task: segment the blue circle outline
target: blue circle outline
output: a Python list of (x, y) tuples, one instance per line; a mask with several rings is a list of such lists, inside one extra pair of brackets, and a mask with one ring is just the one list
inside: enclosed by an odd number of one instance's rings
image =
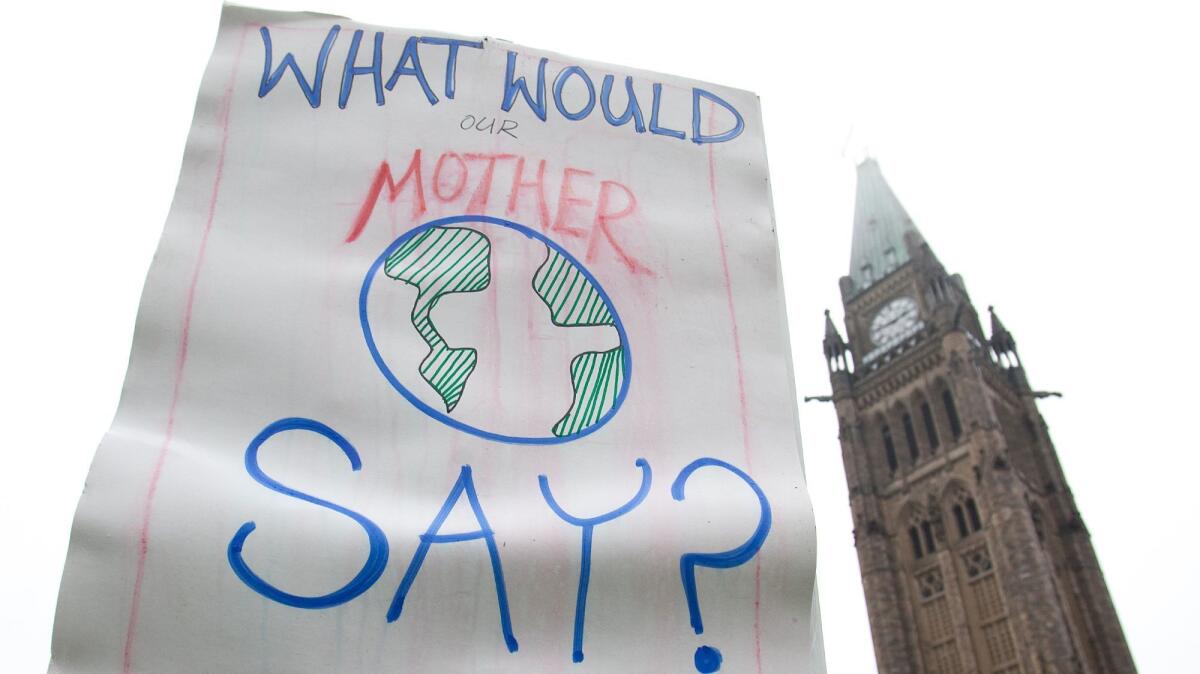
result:
[[(367, 346), (375, 363), (388, 382), (407, 400), (426, 415), (450, 427), (487, 440), (515, 444), (552, 445), (570, 442), (591, 434), (608, 423), (621, 407), (627, 395), (632, 372), (632, 362), (627, 334), (614, 304), (599, 282), (584, 265), (560, 245), (543, 234), (523, 225), (507, 220), (487, 215), (460, 215), (436, 219), (412, 228), (400, 236), (377, 257), (367, 272), (359, 294), (359, 318)], [(612, 316), (623, 351), (624, 378), (613, 405), (607, 413), (594, 423), (574, 433), (563, 436), (530, 437), (505, 435), (484, 430), (453, 418), (427, 404), (400, 382), (385, 362), (376, 345), (370, 326), (367, 307), (369, 293), (374, 279), (387, 258), (408, 240), (420, 233), (437, 227), (470, 222), (491, 224), (507, 228), (543, 243), (567, 259), (592, 284)]]

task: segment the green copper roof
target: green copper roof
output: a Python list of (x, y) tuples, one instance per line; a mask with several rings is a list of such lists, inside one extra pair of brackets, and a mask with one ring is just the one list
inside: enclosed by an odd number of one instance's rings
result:
[(883, 177), (878, 164), (873, 158), (867, 158), (857, 166), (857, 183), (850, 270), (849, 275), (854, 283), (855, 292), (859, 293), (910, 259), (904, 241), (904, 233), (910, 230), (920, 234), (905, 210)]

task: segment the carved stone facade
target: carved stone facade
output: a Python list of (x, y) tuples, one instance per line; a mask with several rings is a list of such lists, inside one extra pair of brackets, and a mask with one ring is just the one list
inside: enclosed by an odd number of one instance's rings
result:
[(874, 159), (859, 166), (851, 274), (841, 279), (847, 339), (843, 339), (827, 314), (824, 347), (838, 419), (856, 543), (880, 674), (1116, 674), (1136, 671), (1098, 562), (1035, 400), (1043, 395), (1030, 388), (1011, 335), (993, 313), (988, 337), (960, 276), (947, 273), (886, 184)]

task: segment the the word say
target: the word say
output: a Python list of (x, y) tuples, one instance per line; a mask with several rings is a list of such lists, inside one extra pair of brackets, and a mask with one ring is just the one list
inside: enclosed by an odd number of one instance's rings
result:
[[(272, 601), (302, 609), (323, 609), (350, 602), (371, 588), (384, 572), (388, 564), (390, 545), (382, 529), (365, 515), (285, 485), (263, 472), (258, 457), (262, 444), (280, 433), (301, 431), (314, 433), (330, 441), (346, 456), (353, 471), (362, 469), (361, 457), (351, 443), (331, 427), (309, 418), (285, 418), (269, 424), (247, 445), (244, 468), (255, 481), (273, 491), (336, 512), (354, 521), (366, 534), (370, 548), (359, 572), (345, 585), (327, 594), (316, 596), (297, 595), (281, 589), (251, 569), (242, 553), (257, 524), (248, 520), (234, 534), (227, 547), (227, 560), (234, 573), (247, 587)], [(500, 551), (474, 484), (471, 467), (463, 465), (442, 506), (418, 538), (420, 542), (395, 593), (386, 616), (387, 623), (400, 619), (407, 596), (418, 578), (429, 551), (435, 545), (482, 541), (486, 548), (495, 587), (502, 636), (509, 652), (517, 652), (519, 645), (512, 625)], [(692, 625), (698, 635), (704, 631), (696, 590), (695, 567), (726, 569), (746, 563), (758, 553), (771, 529), (771, 508), (760, 486), (743, 470), (715, 458), (697, 458), (682, 469), (669, 488), (675, 501), (685, 500), (685, 486), (693, 473), (701, 469), (720, 469), (738, 477), (759, 501), (759, 523), (742, 545), (722, 552), (688, 552), (679, 557), (681, 579)], [(610, 511), (599, 516), (582, 517), (567, 512), (554, 497), (547, 475), (538, 475), (538, 486), (547, 507), (568, 525), (580, 529), (582, 549), (571, 653), (574, 663), (584, 661), (584, 632), (594, 528), (630, 513), (644, 501), (652, 486), (652, 466), (644, 459), (637, 459), (634, 466), (640, 470), (640, 485), (634, 495)], [(452, 510), (465, 498), (478, 527), (471, 531), (448, 533), (441, 531)], [(697, 668), (704, 673), (717, 670), (720, 653), (706, 645), (697, 651)]]

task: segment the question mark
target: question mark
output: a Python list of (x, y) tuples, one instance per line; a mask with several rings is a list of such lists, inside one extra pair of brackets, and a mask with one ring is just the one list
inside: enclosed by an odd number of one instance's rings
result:
[[(685, 466), (671, 486), (672, 497), (678, 501), (683, 501), (685, 483), (694, 471), (702, 467), (711, 466), (722, 468), (738, 476), (754, 491), (759, 501), (761, 512), (758, 526), (748, 540), (740, 546), (726, 551), (713, 553), (701, 553), (691, 552), (683, 554), (680, 559), (681, 578), (690, 616), (690, 622), (696, 634), (703, 634), (703, 623), (696, 590), (695, 570), (697, 566), (720, 569), (728, 569), (745, 563), (755, 556), (764, 542), (770, 530), (772, 517), (770, 505), (758, 484), (742, 470), (726, 462), (713, 458), (700, 458)], [(697, 670), (703, 674), (710, 674), (719, 670), (723, 661), (719, 649), (703, 644), (695, 652), (694, 663)]]

